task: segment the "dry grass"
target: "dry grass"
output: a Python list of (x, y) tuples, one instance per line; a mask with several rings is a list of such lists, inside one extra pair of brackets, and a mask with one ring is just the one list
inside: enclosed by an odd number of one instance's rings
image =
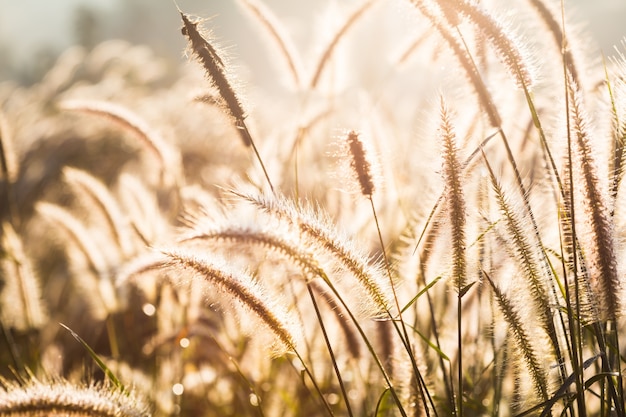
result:
[(298, 49), (286, 25), (260, 0), (242, 0), (239, 5), (264, 37), (256, 41), (277, 62), (275, 77), (287, 80), (285, 90), (241, 89), (233, 66), (203, 28), (209, 24), (180, 12), (192, 62), (183, 64), (177, 78), (163, 72), (158, 59), (122, 42), (108, 42), (91, 50), (69, 50), (43, 80), (29, 88), (0, 84), (0, 415), (183, 416), (419, 416), (626, 415), (622, 370), (623, 348), (624, 194), (622, 190), (626, 110), (626, 61), (623, 52), (606, 59), (581, 41), (558, 2), (515, 0), (504, 8), (497, 1), (441, 0), (417, 1), (356, 1), (327, 13), (342, 19), (312, 28), (318, 52)]

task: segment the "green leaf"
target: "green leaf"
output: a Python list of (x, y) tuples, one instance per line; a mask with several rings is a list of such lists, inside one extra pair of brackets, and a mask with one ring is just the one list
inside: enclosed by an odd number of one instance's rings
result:
[(379, 397), (374, 415), (377, 417), (381, 416), (385, 416), (390, 409), (391, 409), (390, 404), (393, 402), (390, 396), (390, 389), (386, 388)]
[(421, 296), (437, 283), (442, 277), (443, 276), (438, 276), (421, 290), (418, 294), (414, 297), (402, 308), (401, 313), (405, 312), (411, 305), (415, 303), (420, 296)]
[(473, 281), (473, 282), (469, 284), (462, 288), (461, 289), (459, 293), (459, 298), (462, 298), (477, 282), (478, 281)]
[(411, 326), (412, 329), (429, 345), (429, 347), (436, 351), (439, 356), (444, 360), (450, 362), (450, 360), (448, 356), (437, 346), (427, 338), (418, 330), (415, 328)]
[(67, 326), (61, 323), (59, 323), (62, 327), (69, 331), (72, 336), (85, 348), (92, 358), (111, 381), (117, 389), (125, 393), (129, 393), (124, 386), (120, 381), (114, 374), (106, 365), (95, 352), (80, 336)]

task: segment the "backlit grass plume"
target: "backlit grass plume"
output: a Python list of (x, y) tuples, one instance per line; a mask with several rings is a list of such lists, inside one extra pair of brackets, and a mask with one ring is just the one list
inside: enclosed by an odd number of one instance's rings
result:
[(279, 308), (275, 301), (269, 300), (252, 277), (248, 275), (229, 271), (227, 267), (216, 263), (197, 255), (174, 250), (164, 250), (163, 254), (170, 260), (172, 268), (180, 268), (194, 273), (208, 284), (228, 294), (258, 316), (277, 337), (281, 344), (288, 350), (293, 350), (296, 346), (296, 339), (286, 319), (286, 313), (281, 314), (276, 312)]
[(288, 222), (307, 238), (310, 244), (332, 255), (342, 267), (352, 274), (358, 283), (364, 288), (371, 298), (377, 315), (390, 311), (392, 298), (388, 283), (386, 283), (382, 266), (357, 247), (354, 242), (344, 236), (330, 221), (325, 215), (306, 205), (296, 207), (293, 202), (283, 197), (269, 197), (258, 194), (243, 193), (236, 191), (231, 191), (237, 196), (251, 203), (271, 216), (275, 216)]
[(228, 79), (226, 75), (226, 68), (222, 59), (218, 54), (214, 46), (204, 37), (200, 33), (197, 27), (198, 23), (190, 20), (188, 16), (180, 12), (184, 24), (182, 32), (190, 41), (192, 50), (205, 69), (208, 78), (212, 85), (218, 90), (221, 100), (223, 100), (223, 108), (233, 120), (236, 128), (245, 146), (250, 146), (252, 147), (259, 162), (270, 187), (274, 188), (256, 146), (245, 123), (246, 115), (240, 100)]
[(181, 16), (184, 24), (182, 32), (189, 40), (194, 53), (197, 57), (207, 72), (207, 75), (212, 85), (217, 89), (222, 100), (224, 101), (223, 106), (224, 110), (232, 117), (244, 144), (247, 146), (252, 146), (252, 139), (244, 121), (246, 117), (243, 107), (239, 98), (227, 78), (225, 64), (213, 45), (201, 35), (197, 27), (198, 22), (192, 22), (188, 16), (181, 12)]
[(367, 155), (363, 142), (356, 131), (349, 131), (346, 137), (346, 140), (348, 147), (350, 162), (350, 166), (358, 180), (361, 192), (363, 195), (371, 198), (375, 189), (373, 174), (369, 155)]
[(495, 299), (513, 335), (513, 339), (519, 350), (528, 371), (533, 381), (533, 386), (538, 402), (545, 401), (549, 398), (549, 388), (548, 377), (545, 370), (540, 362), (539, 352), (533, 345), (533, 338), (530, 334), (530, 330), (524, 323), (515, 307), (515, 302), (506, 297), (498, 287), (494, 283), (489, 276), (485, 276), (495, 296)]
[(24, 245), (19, 235), (9, 223), (2, 223), (0, 230), (1, 234), (0, 247), (0, 273), (3, 278), (3, 287), (0, 292), (0, 303), (12, 306), (0, 310), (0, 318), (5, 325), (24, 331), (39, 329), (47, 320), (39, 279), (36, 275), (32, 262), (25, 250)]
[(605, 195), (602, 189), (591, 144), (591, 139), (587, 124), (580, 93), (574, 82), (570, 78), (569, 91), (571, 102), (571, 115), (573, 134), (577, 152), (577, 160), (580, 165), (583, 199), (591, 230), (591, 245), (586, 253), (590, 261), (592, 288), (598, 298), (598, 306), (605, 319), (614, 320), (621, 314), (621, 295), (622, 285), (618, 275), (616, 253), (616, 244), (613, 231), (614, 226), (609, 213)]
[(453, 262), (452, 277), (455, 287), (460, 293), (467, 283), (466, 268), (466, 243), (465, 239), (466, 207), (462, 185), (462, 169), (459, 160), (455, 134), (447, 107), (443, 98), (441, 98), (441, 121), (439, 135), (443, 149), (443, 170), (446, 189), (445, 193), (447, 198), (448, 217), (452, 230), (452, 258)]
[(170, 146), (161, 135), (137, 115), (125, 107), (110, 102), (93, 100), (82, 100), (74, 99), (72, 100), (65, 100), (60, 103), (60, 107), (64, 110), (79, 112), (95, 115), (109, 120), (124, 129), (133, 134), (140, 142), (157, 160), (161, 170), (162, 181), (180, 181), (180, 156), (177, 149)]
[[(462, 345), (463, 341), (462, 334), (462, 298), (470, 287), (467, 286), (466, 243), (465, 233), (466, 221), (466, 206), (462, 182), (462, 170), (456, 142), (456, 136), (450, 118), (450, 113), (442, 96), (441, 100), (441, 120), (439, 130), (439, 139), (442, 143), (443, 169), (448, 220), (451, 228), (452, 264), (452, 281), (457, 294), (457, 339), (459, 354), (457, 371), (459, 391), (459, 398), (463, 396), (463, 368)], [(463, 415), (463, 401), (459, 400), (458, 410), (459, 414)]]
[(456, 25), (458, 18), (457, 14), (464, 16), (473, 24), (478, 32), (487, 39), (496, 52), (520, 86), (524, 85), (528, 88), (532, 87), (534, 80), (529, 62), (528, 55), (521, 49), (523, 44), (514, 38), (510, 29), (508, 29), (490, 13), (475, 3), (464, 0), (440, 0), (439, 4), (452, 25)]
[(55, 416), (78, 417), (148, 417), (152, 415), (147, 405), (133, 394), (119, 390), (112, 386), (100, 384), (78, 385), (59, 378), (49, 378), (42, 380), (32, 377), (27, 381), (21, 384), (0, 380), (0, 415), (7, 417), (44, 417)]

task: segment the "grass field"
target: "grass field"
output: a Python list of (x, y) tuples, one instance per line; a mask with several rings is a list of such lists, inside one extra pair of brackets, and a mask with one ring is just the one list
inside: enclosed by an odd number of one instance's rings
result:
[[(626, 414), (622, 369), (624, 361), (623, 283), (625, 227), (622, 185), (626, 131), (626, 60), (623, 45), (603, 56), (569, 18), (568, 5), (540, 0), (491, 1), (447, 0), (366, 0), (331, 7), (325, 15), (304, 23), (314, 36), (305, 39), (259, 0), (238, 0), (265, 58), (257, 63), (238, 63), (235, 46), (224, 49), (210, 32), (219, 19), (200, 19), (180, 10), (180, 37), (188, 42), (188, 63), (175, 71), (147, 48), (116, 40), (66, 51), (41, 81), (29, 87), (0, 83), (0, 324), (0, 416), (143, 416), (622, 416)], [(262, 87), (249, 84), (257, 71), (273, 81)]]

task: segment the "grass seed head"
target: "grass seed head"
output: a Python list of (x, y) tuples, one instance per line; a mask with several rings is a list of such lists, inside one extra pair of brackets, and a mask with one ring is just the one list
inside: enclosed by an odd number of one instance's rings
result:
[(358, 180), (362, 194), (368, 197), (372, 197), (375, 189), (371, 165), (362, 140), (356, 131), (349, 131), (346, 137), (346, 140), (351, 158), (350, 165)]

